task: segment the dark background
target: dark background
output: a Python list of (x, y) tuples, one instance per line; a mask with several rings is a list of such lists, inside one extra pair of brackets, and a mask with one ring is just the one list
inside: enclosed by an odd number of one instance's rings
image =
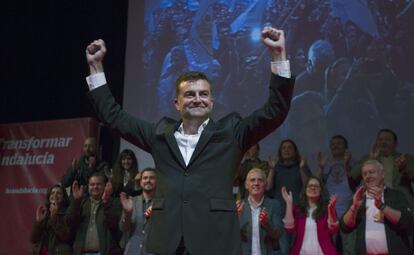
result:
[[(105, 73), (110, 83), (111, 90), (119, 103), (128, 102), (127, 98), (123, 99), (124, 81), (135, 88), (139, 93), (126, 92), (131, 96), (130, 102), (139, 104), (132, 109), (144, 111), (148, 116), (131, 112), (146, 119), (159, 118), (154, 112), (158, 107), (153, 103), (157, 101), (156, 88), (161, 73), (143, 64), (142, 57), (138, 56), (132, 70), (147, 77), (136, 81), (128, 81), (124, 75), (126, 69), (125, 60), (127, 40), (134, 37), (141, 38), (150, 35), (144, 21), (145, 16), (155, 15), (165, 12), (165, 27), (162, 19), (155, 18), (160, 37), (154, 36), (155, 42), (144, 47), (144, 54), (152, 49), (161, 56), (149, 58), (150, 63), (162, 63), (165, 57), (157, 46), (157, 42), (174, 41), (169, 47), (180, 45), (172, 31), (180, 25), (190, 23), (185, 20), (180, 22), (180, 15), (186, 8), (173, 9), (168, 5), (178, 1), (146, 1), (156, 7), (160, 13), (144, 12), (144, 0), (131, 0), (131, 9), (138, 18), (130, 28), (131, 35), (127, 35), (128, 13), (128, 0), (94, 0), (16, 1), (6, 0), (2, 5), (0, 19), (0, 123), (6, 123), (87, 117), (97, 117), (87, 98), (88, 89), (85, 81), (88, 71), (84, 52), (87, 45), (95, 39), (101, 38), (105, 40), (108, 50), (105, 61)], [(349, 123), (351, 129), (370, 142), (378, 129), (385, 127), (392, 128), (400, 135), (401, 143), (398, 149), (411, 153), (413, 145), (407, 141), (412, 139), (412, 105), (414, 105), (414, 88), (412, 67), (414, 35), (412, 29), (414, 8), (402, 0), (383, 0), (377, 1), (367, 0), (372, 14), (377, 20), (381, 36), (390, 50), (392, 59), (393, 71), (397, 71), (398, 80), (388, 84), (387, 88), (396, 88), (396, 95), (390, 94), (391, 102), (378, 99), (380, 116), (386, 116), (386, 120), (379, 123), (375, 120), (368, 131), (369, 123), (361, 128), (355, 128), (356, 121)], [(328, 18), (323, 15), (327, 3), (342, 2), (338, 0), (323, 1), (319, 0), (308, 0), (284, 23), (278, 21), (279, 14), (269, 18), (275, 27), (283, 23), (292, 38), (291, 42), (300, 43), (306, 59), (309, 46), (314, 40), (323, 38), (323, 24), (328, 23)], [(324, 133), (322, 129), (318, 130), (312, 118), (308, 126), (299, 121), (300, 125), (294, 120), (303, 118), (298, 108), (296, 116), (293, 107), (300, 104), (298, 96), (297, 104), (293, 103), (289, 116), (290, 120), (262, 147), (273, 154), (280, 139), (286, 137), (293, 138), (304, 151), (305, 144), (315, 144), (294, 135), (302, 134), (308, 137), (317, 137), (314, 133)], [(119, 139), (103, 127), (101, 135), (103, 158), (110, 162), (119, 150)], [(215, 112), (224, 113), (234, 110), (247, 114), (256, 107), (229, 107), (221, 111), (222, 107), (217, 102)], [(248, 89), (255, 87), (250, 85), (249, 78), (262, 82), (261, 73), (257, 74), (258, 79), (254, 78), (255, 73), (242, 67), (242, 73), (246, 74)], [(355, 152), (355, 159), (359, 158), (358, 150), (365, 153), (369, 149), (367, 145), (361, 146), (351, 140), (351, 148)], [(207, 22), (201, 21), (202, 26), (197, 28), (200, 33), (202, 41), (209, 42), (210, 34), (205, 35)], [(300, 22), (307, 23), (315, 15), (319, 18), (312, 29), (303, 30)], [(140, 38), (129, 45), (138, 52), (144, 44)], [(239, 54), (240, 58), (235, 63), (249, 65), (245, 60), (252, 56)], [(232, 16), (224, 15), (231, 23), (241, 14), (233, 11)], [(238, 33), (241, 42), (248, 41), (242, 33), (249, 33), (248, 29)], [(295, 1), (280, 1), (270, 1), (295, 6)], [(346, 110), (332, 116), (348, 117)], [(235, 75), (233, 84), (239, 84), (240, 77)], [(239, 99), (244, 102), (245, 98), (235, 97), (230, 93), (231, 99)], [(349, 138), (358, 141), (359, 137), (355, 137), (345, 134)], [(233, 102), (223, 95), (223, 102)], [(261, 103), (252, 97), (251, 104)], [(319, 138), (318, 142), (323, 147), (326, 143)], [(253, 93), (237, 93), (249, 97)], [(228, 74), (223, 63), (222, 73)], [(291, 49), (296, 49), (297, 45), (289, 44)], [(295, 66), (294, 55), (289, 57)], [(303, 67), (296, 74), (304, 74)], [(259, 28), (267, 18), (264, 15)], [(377, 86), (372, 91), (382, 91)], [(365, 135), (360, 134), (360, 130), (367, 131)], [(299, 130), (291, 130), (289, 124)], [(348, 38), (350, 34), (344, 33), (344, 38)], [(293, 13), (282, 10), (282, 14)], [(202, 3), (212, 3), (216, 1), (205, 1)], [(129, 51), (127, 57), (135, 54)], [(354, 0), (341, 3), (359, 2)], [(260, 42), (256, 42), (257, 47), (261, 47)], [(286, 134), (281, 134), (282, 130), (287, 130)], [(295, 34), (295, 25), (299, 33)], [(406, 5), (411, 7), (404, 11)], [(296, 81), (299, 88), (300, 79)], [(246, 53), (243, 47), (240, 52)], [(397, 16), (399, 22), (394, 22)], [(318, 150), (311, 148), (314, 153)], [(310, 79), (303, 79), (305, 83)], [(354, 98), (348, 100), (353, 103)], [(154, 70), (147, 72), (141, 70)], [(241, 3), (247, 1), (235, 1)]]
[[(104, 39), (110, 51), (107, 55), (105, 61), (106, 76), (118, 86), (111, 88), (118, 102), (122, 102), (122, 98), (127, 21), (127, 1), (71, 0), (59, 0), (55, 1), (9, 1), (5, 4), (2, 24), (0, 53), (1, 69), (0, 81), (1, 87), (0, 98), (0, 123), (6, 123), (87, 117), (96, 117), (87, 97), (88, 90), (85, 79), (89, 71), (85, 59), (84, 49), (92, 40), (100, 38)], [(110, 148), (102, 152), (110, 157), (112, 147), (117, 147), (117, 140), (111, 139), (104, 139), (104, 148)], [(108, 131), (103, 129), (101, 135), (105, 135)]]

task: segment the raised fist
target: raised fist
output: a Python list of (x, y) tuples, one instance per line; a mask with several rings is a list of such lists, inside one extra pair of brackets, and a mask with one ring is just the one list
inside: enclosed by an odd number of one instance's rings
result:
[(285, 39), (284, 32), (283, 30), (279, 30), (275, 28), (269, 27), (265, 27), (262, 31), (262, 38), (263, 42), (269, 49), (272, 52), (273, 60), (286, 60), (285, 43)]

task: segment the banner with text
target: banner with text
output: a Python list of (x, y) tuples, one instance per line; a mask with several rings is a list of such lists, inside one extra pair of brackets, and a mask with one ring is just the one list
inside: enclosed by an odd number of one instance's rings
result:
[(0, 254), (27, 254), (30, 247), (29, 238), (29, 232), (34, 220), (37, 206), (44, 204), (47, 189), (54, 184), (58, 183), (73, 159), (81, 157), (83, 143), (86, 138), (91, 136), (96, 137), (98, 125), (96, 121), (90, 118), (73, 119), (7, 124), (0, 124), (0, 202), (1, 206), (0, 213), (3, 222), (0, 234)]

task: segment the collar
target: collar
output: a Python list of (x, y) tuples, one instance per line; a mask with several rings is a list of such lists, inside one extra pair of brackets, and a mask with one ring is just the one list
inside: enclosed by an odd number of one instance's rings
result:
[(250, 196), (248, 196), (248, 201), (250, 205), (251, 206), (256, 209), (262, 206), (262, 205), (264, 201), (264, 195), (258, 204), (256, 205), (258, 206), (254, 206), (254, 203)]
[(143, 191), (142, 194), (142, 199), (143, 201), (147, 201), (147, 202), (152, 200), (153, 196), (149, 195)]
[[(205, 128), (209, 122), (210, 118), (207, 118), (199, 127), (197, 133), (197, 134), (201, 134), (202, 132)], [(185, 135), (187, 134), (184, 134), (183, 124), (181, 121), (181, 123), (177, 130), (180, 134)]]
[(101, 200), (96, 200), (91, 197), (90, 196), (90, 200), (92, 204), (100, 204)]
[(144, 198), (142, 199), (143, 203), (148, 203), (152, 202), (152, 198), (149, 198), (147, 199)]

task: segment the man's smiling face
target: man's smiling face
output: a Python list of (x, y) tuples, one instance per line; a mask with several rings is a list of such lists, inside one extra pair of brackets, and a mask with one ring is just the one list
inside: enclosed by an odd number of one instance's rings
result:
[(185, 81), (180, 84), (179, 90), (179, 94), (175, 100), (175, 105), (180, 114), (183, 119), (202, 119), (204, 120), (208, 118), (213, 107), (213, 97), (212, 99), (210, 84), (205, 80), (200, 79), (198, 80)]

